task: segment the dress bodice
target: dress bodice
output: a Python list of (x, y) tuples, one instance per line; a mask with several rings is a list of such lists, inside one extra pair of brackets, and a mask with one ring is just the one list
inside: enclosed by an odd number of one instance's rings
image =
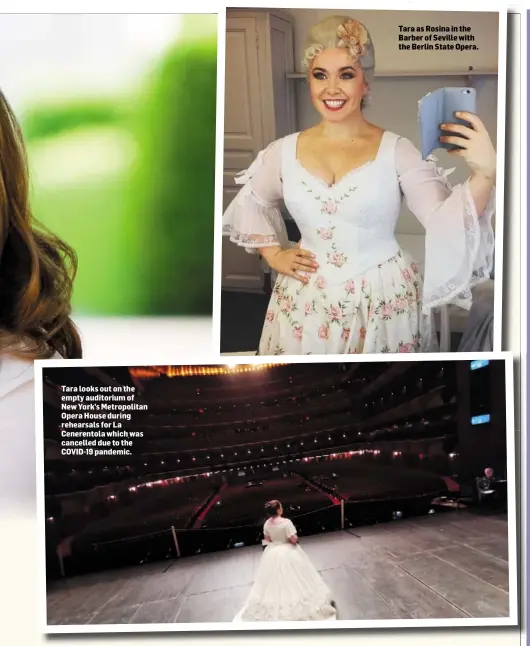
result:
[(291, 520), (284, 518), (278, 519), (270, 519), (265, 522), (264, 528), (264, 532), (269, 535), (273, 544), (284, 544), (289, 542), (289, 537), (293, 536), (296, 532), (294, 525)]
[(297, 148), (298, 132), (283, 139), (282, 159), (283, 197), (286, 207), (300, 230), (302, 247), (314, 253), (320, 266), (319, 273), (330, 283), (339, 283), (363, 273), (374, 266), (384, 262), (396, 254), (399, 246), (395, 238), (395, 229), (401, 206), (401, 193), (395, 160), (395, 148), (398, 136), (386, 131), (383, 135), (376, 158), (351, 171), (337, 182), (330, 186), (304, 168), (297, 158)]
[[(356, 281), (363, 287), (365, 272), (378, 270), (388, 261), (391, 265), (401, 249), (394, 235), (403, 199), (425, 230), (424, 277), (420, 305), (426, 312), (452, 301), (468, 310), (471, 303), (471, 287), (487, 279), (492, 269), (494, 238), (491, 222), (495, 207), (495, 190), (491, 191), (489, 201), (482, 213), (478, 213), (468, 180), (453, 187), (447, 178), (451, 171), (440, 168), (434, 158), (424, 159), (412, 142), (386, 130), (375, 159), (352, 171), (331, 187), (310, 173), (297, 158), (298, 133), (277, 140), (261, 151), (250, 167), (237, 176), (236, 183), (243, 187), (229, 205), (223, 217), (223, 233), (238, 245), (253, 254), (266, 247), (290, 247), (280, 207), (282, 200), (302, 233), (301, 246), (314, 253), (319, 264), (319, 275), (314, 282), (317, 289), (329, 288), (328, 297), (333, 298), (345, 289), (350, 294)], [(401, 280), (397, 275), (390, 286), (394, 289)], [(407, 267), (401, 267), (406, 277), (410, 272)]]

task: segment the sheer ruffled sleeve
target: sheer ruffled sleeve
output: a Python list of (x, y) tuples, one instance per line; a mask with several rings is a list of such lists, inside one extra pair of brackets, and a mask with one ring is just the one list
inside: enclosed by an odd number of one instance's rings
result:
[(473, 286), (490, 278), (493, 267), (494, 237), (491, 221), (495, 208), (495, 189), (491, 193), (487, 206), (482, 213), (477, 213), (469, 186), (469, 181), (451, 187), (447, 177), (454, 169), (446, 171), (438, 166), (436, 158), (431, 156), (423, 160), (421, 154), (409, 140), (400, 137), (396, 149), (396, 166), (401, 188), (409, 208), (425, 228), (424, 305), (426, 310), (452, 302), (468, 310), (471, 304), (470, 291)]
[(236, 183), (243, 186), (226, 210), (223, 217), (223, 235), (229, 236), (231, 241), (245, 248), (248, 252), (255, 253), (258, 248), (277, 246), (287, 247), (288, 238), (284, 220), (279, 208), (283, 195), (281, 175), (281, 140), (273, 142), (266, 150), (260, 152), (250, 167), (236, 177)]

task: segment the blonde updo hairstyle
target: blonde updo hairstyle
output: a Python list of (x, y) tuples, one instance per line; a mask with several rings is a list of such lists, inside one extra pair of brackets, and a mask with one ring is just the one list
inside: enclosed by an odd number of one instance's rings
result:
[(318, 23), (311, 29), (307, 38), (302, 65), (305, 72), (309, 75), (313, 66), (314, 59), (323, 51), (327, 49), (347, 48), (354, 62), (358, 61), (363, 72), (364, 79), (368, 87), (368, 92), (364, 97), (360, 108), (366, 107), (370, 100), (370, 89), (374, 78), (375, 62), (375, 52), (369, 32), (363, 24), (358, 21), (347, 16), (336, 15), (326, 18)]

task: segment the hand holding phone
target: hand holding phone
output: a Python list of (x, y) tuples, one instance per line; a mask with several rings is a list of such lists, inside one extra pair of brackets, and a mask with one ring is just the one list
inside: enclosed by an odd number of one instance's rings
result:
[(452, 143), (451, 144), (438, 141), (441, 134), (448, 135), (452, 134), (457, 137), (464, 136), (457, 132), (452, 133), (446, 129), (442, 132), (440, 125), (445, 124), (458, 124), (468, 127), (473, 127), (470, 123), (456, 117), (455, 112), (466, 112), (476, 114), (476, 92), (474, 88), (464, 87), (452, 88), (441, 88), (424, 96), (419, 102), (418, 116), (420, 131), (422, 158), (426, 159), (434, 150), (441, 148), (452, 150), (462, 148)]

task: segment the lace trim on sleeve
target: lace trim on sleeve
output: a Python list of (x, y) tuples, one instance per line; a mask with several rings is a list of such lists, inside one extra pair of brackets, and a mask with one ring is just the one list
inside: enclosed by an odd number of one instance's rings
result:
[[(451, 303), (465, 309), (470, 309), (472, 302), (471, 288), (489, 279), (493, 269), (494, 249), (494, 234), (491, 222), (495, 209), (495, 190), (493, 189), (486, 207), (482, 215), (477, 213), (469, 187), (469, 180), (451, 189), (452, 193), (426, 227), (426, 262), (423, 305), (425, 309), (430, 309)], [(459, 258), (453, 274), (447, 279), (447, 248), (458, 247), (461, 253), (455, 254)], [(446, 172), (441, 169), (447, 183), (446, 177), (452, 171)], [(463, 235), (463, 243), (457, 239)], [(440, 279), (443, 274), (445, 279)]]
[[(423, 306), (426, 310), (450, 304), (469, 310), (472, 303), (472, 287), (489, 279), (493, 268), (494, 234), (491, 222), (495, 209), (495, 189), (492, 190), (488, 203), (482, 214), (478, 214), (469, 187), (469, 180), (464, 183), (453, 187), (447, 178), (455, 169), (446, 170), (439, 166), (437, 158), (431, 154), (425, 161), (435, 173), (435, 178), (444, 186), (448, 193), (447, 199), (423, 223), (426, 230), (426, 252)], [(448, 249), (457, 260), (453, 273), (448, 278), (448, 265), (447, 261)]]
[(241, 172), (236, 176), (235, 183), (243, 187), (229, 205), (223, 216), (223, 235), (229, 237), (232, 242), (244, 248), (250, 253), (256, 253), (258, 249), (264, 247), (285, 246), (289, 240), (283, 217), (278, 206), (281, 201), (281, 183), (279, 165), (280, 142), (276, 141), (260, 152), (249, 168)]
[(280, 246), (285, 247), (288, 241), (286, 229), (282, 214), (276, 205), (263, 201), (252, 189), (250, 185), (246, 184), (228, 207), (223, 217), (223, 235), (228, 236), (232, 242), (247, 249), (251, 253), (262, 247)]

